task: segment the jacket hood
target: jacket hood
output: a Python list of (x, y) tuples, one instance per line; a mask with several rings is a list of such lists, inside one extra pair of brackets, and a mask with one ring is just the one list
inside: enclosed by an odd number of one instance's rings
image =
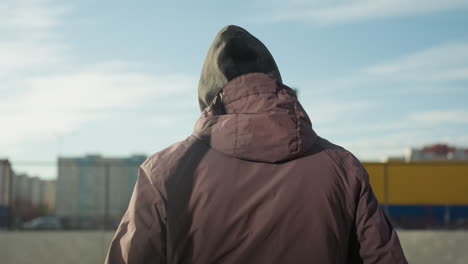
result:
[(202, 113), (199, 119), (196, 123), (193, 135), (197, 137), (216, 150), (230, 156), (246, 160), (271, 163), (275, 163), (290, 160), (304, 155), (311, 147), (317, 137), (313, 129), (309, 118), (297, 99), (295, 92), (290, 88), (265, 74), (259, 73), (240, 75), (222, 87), (222, 91)]
[(263, 43), (244, 29), (237, 26), (230, 25), (225, 27), (217, 34), (207, 54), (202, 70), (198, 88), (199, 99), (199, 103), (201, 111), (209, 105), (220, 91), (228, 82), (241, 75), (255, 72), (267, 74), (274, 79), (281, 82), (281, 76), (274, 59)]

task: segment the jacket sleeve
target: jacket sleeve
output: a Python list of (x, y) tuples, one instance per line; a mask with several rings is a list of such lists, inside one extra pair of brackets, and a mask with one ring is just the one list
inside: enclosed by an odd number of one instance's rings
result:
[(139, 175), (127, 210), (118, 228), (110, 245), (105, 262), (109, 264), (115, 264), (166, 263), (165, 242), (166, 239), (165, 208), (160, 194), (150, 181), (147, 174), (144, 169), (140, 168)]
[(369, 183), (369, 178), (367, 173), (363, 166), (358, 161), (358, 178), (359, 184), (358, 198), (356, 210), (355, 227), (355, 237), (357, 240), (357, 252), (360, 257), (360, 263), (398, 264), (403, 263), (407, 264), (404, 254), (397, 235), (390, 222), (380, 206), (375, 196)]

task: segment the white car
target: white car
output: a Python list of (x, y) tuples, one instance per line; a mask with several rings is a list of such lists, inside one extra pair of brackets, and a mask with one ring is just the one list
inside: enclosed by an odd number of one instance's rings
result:
[(61, 222), (61, 221), (58, 217), (48, 216), (46, 217), (39, 217), (24, 223), (23, 225), (23, 229), (34, 230), (56, 230), (64, 228)]

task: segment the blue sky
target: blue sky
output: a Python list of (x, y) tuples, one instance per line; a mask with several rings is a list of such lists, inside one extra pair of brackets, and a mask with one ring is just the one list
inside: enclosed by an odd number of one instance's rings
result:
[[(119, 1), (1, 0), (0, 8), (0, 157), (10, 159), (16, 170), (47, 178), (55, 177), (54, 163), (58, 155), (78, 157), (92, 152), (112, 156), (124, 156), (134, 154), (152, 154), (189, 135), (198, 116), (197, 93), (198, 78), (207, 50), (216, 33), (225, 25), (234, 24), (242, 26), (263, 41), (275, 58), (286, 84), (299, 89), (300, 100), (308, 113), (318, 134), (350, 150), (362, 160), (379, 160), (388, 155), (402, 155), (405, 149), (435, 143), (446, 143), (463, 147), (468, 145), (468, 0), (364, 0), (305, 1), (301, 0), (213, 1)], [(30, 165), (27, 161), (50, 162), (50, 166), (40, 167)]]

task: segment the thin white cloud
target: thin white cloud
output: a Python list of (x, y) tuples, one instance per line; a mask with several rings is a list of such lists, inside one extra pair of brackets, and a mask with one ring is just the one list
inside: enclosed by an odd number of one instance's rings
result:
[[(380, 120), (376, 122), (370, 121), (368, 123), (356, 124), (352, 126), (343, 125), (342, 129), (337, 130), (336, 127), (326, 127), (320, 131), (326, 135), (337, 136), (345, 134), (354, 135), (359, 135), (363, 133), (370, 134), (389, 134), (400, 133), (403, 131), (428, 131), (433, 131), (438, 128), (441, 124), (449, 125), (458, 124), (468, 124), (468, 111), (461, 109), (451, 109), (447, 110), (417, 111), (408, 113), (400, 118), (389, 120)], [(355, 110), (350, 110), (351, 111), (357, 111)]]
[(450, 43), (439, 46), (423, 50), (397, 59), (391, 62), (386, 63), (369, 67), (365, 72), (373, 78), (418, 81), (422, 80), (427, 81), (440, 81), (463, 80), (468, 79), (468, 43)]
[(25, 92), (4, 100), (0, 100), (1, 109), (0, 114), (0, 123), (9, 124), (9, 130), (0, 130), (0, 144), (14, 144), (29, 139), (37, 139), (43, 137), (48, 137), (58, 134), (69, 133), (89, 121), (109, 117), (114, 109), (123, 109), (131, 107), (136, 107), (140, 104), (147, 103), (151, 100), (176, 94), (192, 88), (194, 81), (191, 77), (182, 75), (164, 76), (154, 76), (147, 74), (122, 71), (98, 71), (94, 70), (85, 70), (68, 74), (50, 75), (30, 78)]
[(61, 17), (70, 9), (66, 7), (59, 5), (54, 1), (48, 0), (2, 0), (0, 3), (0, 16), (2, 19), (2, 23), (0, 23), (0, 28), (14, 28), (17, 30), (33, 29), (37, 30), (42, 29), (46, 29), (57, 26), (61, 21)]
[(331, 79), (325, 80), (311, 80), (303, 86), (310, 87), (314, 87), (315, 93), (327, 94), (331, 92), (336, 93), (343, 91), (350, 90), (362, 91), (368, 87), (374, 87), (371, 89), (379, 89), (380, 87), (395, 94), (402, 93), (407, 94), (409, 91), (435, 94), (467, 90), (463, 84), (452, 82), (455, 81), (464, 81), (468, 80), (468, 42), (449, 42), (434, 47), (426, 48), (392, 59), (388, 61), (366, 67), (361, 69), (353, 70), (348, 74)]
[(3, 74), (0, 77), (11, 74), (15, 74), (19, 71), (41, 71), (45, 69), (44, 66), (51, 67), (60, 63), (63, 62), (63, 54), (66, 48), (65, 45), (52, 42), (49, 43), (40, 41), (35, 42), (35, 39), (13, 39), (15, 40), (0, 41), (0, 66), (0, 70)]
[(428, 124), (452, 123), (468, 124), (468, 110), (437, 110), (433, 111), (427, 111), (411, 113), (408, 118), (412, 121), (420, 122)]
[(3, 86), (0, 86), (0, 91), (4, 90), (11, 90), (11, 86), (10, 81), (19, 75), (22, 75), (20, 79), (24, 79), (24, 74), (41, 73), (63, 63), (69, 48), (67, 44), (60, 40), (59, 34), (56, 29), (69, 8), (58, 4), (54, 1), (44, 0), (4, 0), (0, 2), (0, 36), (0, 76)]
[(288, 1), (262, 1), (263, 7), (270, 5), (273, 11), (269, 14), (255, 20), (259, 22), (264, 21), (276, 22), (283, 21), (302, 21), (323, 24), (345, 23), (345, 22), (385, 18), (418, 14), (423, 14), (458, 8), (468, 8), (468, 1), (464, 0), (362, 0), (344, 0), (322, 1), (315, 0), (309, 1), (304, 1), (290, 0)]
[(342, 120), (345, 116), (351, 112), (357, 113), (358, 112), (367, 111), (372, 108), (376, 105), (373, 103), (368, 101), (340, 102), (336, 100), (329, 99), (327, 100), (319, 100), (321, 101), (316, 103), (310, 104), (303, 104), (306, 111), (310, 116), (314, 125), (318, 125), (320, 126), (336, 122)]

